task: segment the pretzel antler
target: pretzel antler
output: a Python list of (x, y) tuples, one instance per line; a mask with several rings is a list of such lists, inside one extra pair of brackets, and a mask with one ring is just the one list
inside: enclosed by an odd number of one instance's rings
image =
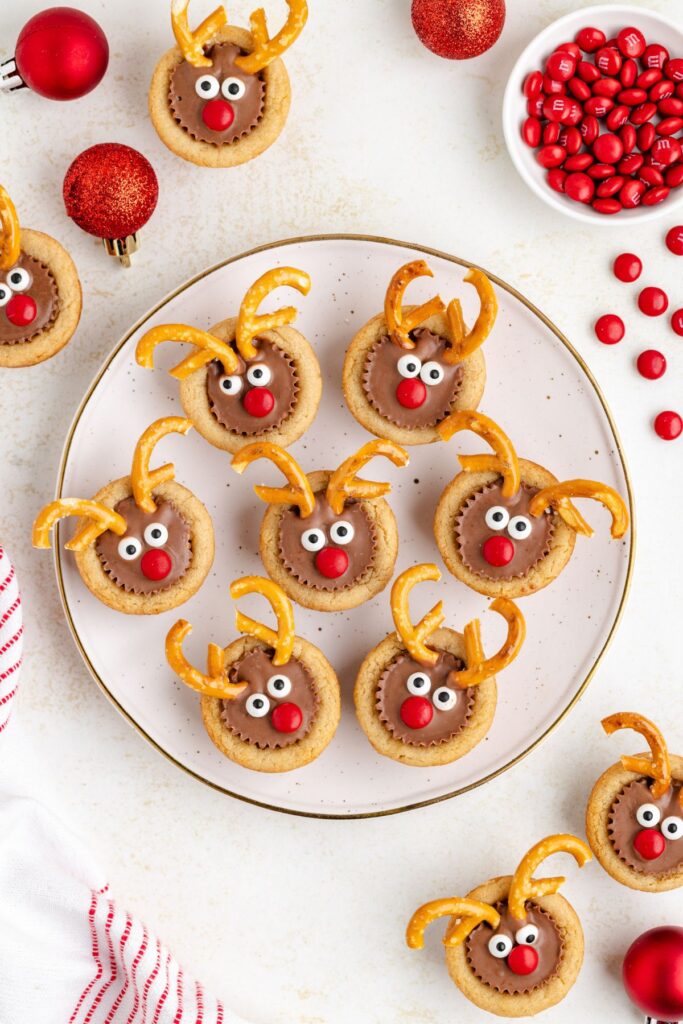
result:
[(186, 685), (205, 696), (221, 699), (233, 699), (243, 692), (247, 684), (240, 683), (234, 684), (229, 683), (225, 665), (225, 651), (219, 646), (212, 643), (208, 644), (207, 667), (207, 674), (202, 673), (188, 662), (182, 650), (184, 638), (191, 633), (193, 627), (185, 620), (181, 619), (174, 624), (167, 635), (165, 644), (166, 658), (172, 669)]
[(387, 483), (359, 480), (356, 475), (373, 457), (381, 455), (389, 459), (395, 466), (402, 467), (408, 463), (409, 459), (408, 453), (398, 445), (388, 440), (374, 440), (363, 445), (358, 451), (343, 462), (330, 476), (326, 491), (326, 498), (336, 515), (341, 514), (347, 498), (374, 499), (390, 491), (391, 485)]
[(152, 328), (141, 337), (136, 348), (136, 359), (138, 364), (146, 368), (153, 368), (153, 352), (158, 344), (168, 341), (193, 344), (198, 350), (185, 358), (168, 373), (181, 381), (216, 358), (220, 361), (226, 374), (234, 374), (239, 367), (239, 359), (231, 346), (210, 333), (191, 326), (180, 324), (166, 324)]
[(453, 412), (436, 427), (443, 441), (449, 440), (455, 433), (466, 430), (472, 431), (485, 440), (494, 451), (495, 455), (458, 455), (463, 470), (470, 472), (485, 472), (490, 471), (500, 473), (503, 477), (502, 493), (504, 497), (512, 497), (518, 492), (521, 482), (518, 458), (511, 441), (495, 421), (481, 413), (467, 410)]
[(494, 600), (489, 607), (504, 617), (508, 624), (506, 640), (496, 654), (489, 658), (485, 658), (481, 640), (479, 619), (475, 619), (466, 624), (464, 631), (467, 667), (463, 670), (449, 673), (449, 681), (462, 688), (477, 685), (506, 668), (517, 657), (525, 640), (526, 626), (524, 617), (513, 601), (502, 597)]
[(540, 516), (549, 506), (558, 513), (570, 528), (589, 537), (593, 535), (593, 530), (569, 499), (573, 497), (590, 498), (601, 502), (612, 515), (611, 534), (614, 539), (622, 538), (628, 528), (629, 516), (625, 503), (619, 494), (614, 489), (603, 483), (581, 479), (577, 479), (551, 485), (542, 489), (533, 496), (529, 504), (529, 512), (535, 516)]
[(150, 472), (149, 463), (154, 447), (162, 438), (171, 433), (187, 434), (193, 425), (190, 419), (179, 417), (164, 417), (155, 421), (143, 432), (135, 447), (130, 475), (135, 502), (142, 511), (149, 513), (156, 511), (156, 505), (152, 496), (153, 490), (161, 484), (174, 478), (175, 470), (173, 463), (168, 463)]
[(253, 344), (253, 338), (260, 332), (290, 324), (297, 318), (297, 311), (293, 306), (286, 307), (269, 314), (257, 315), (257, 309), (265, 297), (276, 288), (286, 286), (295, 288), (304, 295), (308, 295), (311, 285), (311, 278), (306, 272), (290, 267), (270, 269), (254, 282), (243, 298), (238, 317), (236, 331), (236, 343), (238, 350), (245, 360), (253, 359), (257, 354), (257, 350)]
[[(655, 724), (648, 719), (636, 713), (622, 712), (609, 716), (602, 720), (603, 729), (609, 735), (620, 729), (630, 729), (639, 733), (647, 742), (652, 754), (651, 760), (640, 756), (622, 756), (621, 762), (625, 770), (648, 776), (654, 780), (651, 790), (653, 797), (659, 798), (667, 792), (671, 784), (672, 775), (669, 755), (666, 743), (662, 734)], [(683, 806), (683, 788), (679, 797)]]
[(397, 577), (392, 587), (390, 605), (397, 632), (406, 649), (413, 659), (425, 666), (434, 666), (440, 654), (428, 647), (425, 643), (432, 634), (444, 622), (443, 602), (439, 601), (415, 626), (411, 623), (408, 603), (409, 593), (416, 584), (427, 580), (438, 581), (441, 577), (441, 573), (435, 564), (425, 563), (410, 568)]
[(189, 26), (187, 12), (189, 5), (189, 0), (171, 0), (171, 20), (174, 35), (186, 61), (196, 67), (210, 67), (214, 63), (203, 53), (203, 48), (228, 22), (227, 14), (223, 4), (216, 8), (195, 30), (191, 30)]
[(474, 326), (470, 332), (466, 332), (460, 300), (454, 298), (448, 305), (446, 312), (451, 334), (450, 345), (444, 353), (445, 361), (452, 364), (460, 363), (482, 345), (490, 333), (497, 317), (498, 307), (496, 296), (488, 277), (481, 271), (472, 267), (465, 276), (464, 281), (473, 285), (477, 291), (480, 301), (480, 310)]
[(562, 876), (538, 880), (533, 879), (533, 873), (546, 858), (555, 853), (563, 852), (572, 855), (581, 868), (593, 857), (585, 842), (570, 834), (559, 834), (550, 836), (540, 841), (526, 853), (515, 872), (509, 889), (508, 904), (511, 915), (519, 921), (525, 918), (525, 903), (557, 892), (566, 879)]
[(20, 226), (16, 209), (7, 191), (0, 184), (0, 270), (8, 270), (16, 263), (20, 255)]
[(253, 462), (264, 457), (272, 461), (283, 474), (291, 486), (279, 488), (256, 485), (253, 491), (265, 502), (275, 504), (279, 503), (296, 505), (299, 509), (302, 518), (309, 516), (315, 508), (316, 499), (309, 481), (306, 475), (291, 455), (278, 445), (268, 442), (256, 442), (245, 446), (234, 456), (231, 465), (240, 475)]
[(421, 276), (433, 277), (433, 273), (424, 260), (416, 260), (401, 267), (392, 277), (385, 296), (384, 313), (389, 335), (392, 341), (401, 348), (410, 349), (415, 347), (413, 340), (409, 337), (409, 333), (431, 316), (445, 311), (445, 306), (438, 295), (404, 316), (402, 309), (402, 302), (405, 289), (410, 282)]
[(85, 550), (103, 533), (110, 530), (121, 537), (127, 530), (126, 520), (118, 513), (101, 502), (75, 498), (64, 498), (52, 502), (43, 508), (34, 521), (32, 535), (33, 547), (46, 549), (51, 547), (49, 535), (50, 529), (61, 519), (72, 516), (80, 516), (93, 521), (81, 528), (65, 546), (69, 550), (80, 552)]
[(235, 64), (248, 74), (255, 74), (264, 69), (291, 46), (301, 33), (307, 21), (308, 11), (306, 0), (286, 0), (289, 8), (286, 24), (272, 39), (268, 32), (265, 11), (260, 8), (251, 13), (250, 20), (250, 29), (255, 41), (255, 48), (251, 53), (235, 58)]
[(448, 927), (443, 939), (443, 944), (449, 948), (463, 942), (473, 929), (485, 921), (495, 929), (500, 924), (500, 914), (487, 903), (469, 898), (452, 897), (434, 900), (423, 905), (412, 915), (406, 930), (406, 942), (409, 947), (415, 949), (424, 948), (424, 933), (429, 924), (444, 916), (450, 916), (456, 919), (454, 923)]
[(277, 632), (238, 611), (236, 615), (236, 626), (239, 632), (250, 635), (262, 641), (276, 651), (271, 663), (278, 666), (286, 664), (291, 658), (294, 641), (294, 620), (292, 604), (279, 586), (269, 579), (257, 576), (247, 576), (230, 583), (230, 596), (235, 600), (242, 596), (252, 593), (259, 593), (269, 601), (277, 619)]

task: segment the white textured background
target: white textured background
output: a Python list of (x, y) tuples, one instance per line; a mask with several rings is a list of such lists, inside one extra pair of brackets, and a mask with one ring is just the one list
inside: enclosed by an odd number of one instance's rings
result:
[[(95, 93), (73, 104), (54, 104), (25, 92), (0, 97), (3, 179), (25, 224), (55, 234), (74, 254), (84, 286), (84, 314), (77, 335), (64, 353), (40, 367), (1, 373), (0, 416), (3, 427), (2, 540), (18, 564), (27, 615), (27, 656), (19, 707), (3, 744), (0, 775), (20, 776), (24, 790), (41, 797), (85, 836), (107, 865), (115, 892), (164, 936), (185, 965), (255, 1024), (473, 1023), (485, 1019), (449, 983), (436, 934), (424, 953), (410, 953), (403, 945), (404, 922), (418, 903), (433, 896), (459, 893), (497, 873), (508, 872), (533, 841), (555, 830), (581, 831), (587, 791), (625, 744), (601, 737), (599, 717), (624, 707), (641, 710), (662, 724), (674, 750), (683, 750), (680, 649), (682, 442), (665, 445), (650, 431), (650, 418), (662, 408), (683, 407), (683, 343), (667, 325), (638, 315), (633, 290), (610, 277), (610, 259), (624, 247), (635, 249), (647, 265), (641, 281), (668, 288), (674, 308), (683, 305), (683, 266), (663, 246), (663, 232), (683, 214), (635, 231), (587, 229), (549, 212), (518, 180), (503, 148), (498, 116), (505, 78), (521, 48), (544, 24), (578, 6), (568, 0), (511, 0), (504, 34), (491, 53), (464, 65), (439, 60), (421, 47), (410, 28), (408, 0), (313, 0), (309, 26), (287, 60), (293, 83), (293, 114), (279, 143), (256, 162), (230, 171), (204, 171), (175, 158), (162, 147), (146, 116), (146, 92), (153, 65), (170, 40), (166, 0), (78, 0), (104, 26), (111, 44), (110, 72)], [(142, 742), (101, 696), (83, 668), (61, 616), (50, 558), (29, 547), (30, 521), (52, 491), (63, 438), (82, 394), (105, 355), (124, 331), (166, 292), (217, 259), (280, 237), (328, 231), (372, 233), (418, 241), (482, 263), (520, 289), (560, 326), (586, 358), (612, 405), (632, 470), (638, 507), (638, 551), (630, 601), (619, 633), (583, 701), (544, 746), (489, 787), (410, 815), (363, 822), (318, 822), (281, 816), (231, 801), (186, 777)], [(543, 1018), (554, 1023), (636, 1021), (621, 988), (618, 965), (629, 942), (647, 926), (683, 922), (683, 896), (637, 894), (615, 885), (594, 863), (579, 874), (568, 864), (566, 893), (585, 920), (587, 961), (572, 994)], [(101, 140), (137, 145), (152, 161), (160, 178), (160, 201), (132, 270), (123, 271), (65, 217), (61, 199), (62, 174), (78, 151)], [(3, 0), (0, 27), (5, 57), (24, 20), (45, 4), (31, 0)], [(626, 319), (627, 338), (614, 348), (599, 346), (590, 329), (596, 316), (612, 309)], [(643, 346), (664, 350), (670, 369), (660, 382), (645, 382), (635, 372), (632, 361)], [(678, 0), (642, 5), (680, 19)], [(251, 4), (230, 0), (231, 20), (244, 23)], [(277, 17), (285, 6), (274, 0), (266, 6)], [(193, 0), (197, 20), (209, 5)]]

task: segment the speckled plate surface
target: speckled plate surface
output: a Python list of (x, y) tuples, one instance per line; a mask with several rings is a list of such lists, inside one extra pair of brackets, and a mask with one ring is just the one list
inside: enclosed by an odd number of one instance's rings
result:
[[(319, 645), (338, 671), (343, 693), (343, 718), (334, 740), (316, 763), (277, 777), (248, 771), (223, 758), (203, 730), (197, 696), (175, 679), (164, 658), (164, 637), (180, 615), (195, 625), (186, 651), (195, 664), (203, 662), (208, 640), (224, 644), (235, 638), (234, 607), (228, 593), (229, 582), (240, 575), (263, 572), (258, 555), (258, 530), (264, 507), (251, 491), (259, 473), (234, 474), (227, 454), (210, 447), (195, 431), (163, 442), (160, 457), (174, 460), (177, 479), (201, 497), (213, 517), (217, 540), (214, 567), (200, 592), (179, 609), (156, 617), (123, 616), (103, 606), (85, 589), (70, 554), (55, 544), (56, 569), (66, 616), (87, 667), (106, 695), (147, 740), (180, 767), (225, 793), (278, 810), (316, 816), (352, 817), (396, 812), (452, 796), (494, 778), (530, 751), (563, 718), (587, 685), (616, 627), (628, 589), (634, 549), (633, 530), (620, 543), (609, 540), (609, 515), (594, 502), (585, 511), (596, 532), (591, 540), (579, 536), (570, 565), (552, 586), (521, 602), (528, 626), (527, 642), (517, 661), (499, 679), (499, 701), (494, 724), (486, 740), (460, 761), (435, 769), (408, 768), (376, 755), (357, 724), (351, 698), (356, 671), (364, 655), (392, 629), (388, 590), (363, 607), (336, 615), (295, 608), (296, 633)], [(427, 257), (443, 298), (461, 295), (468, 323), (477, 315), (475, 290), (461, 284), (467, 261), (403, 243), (363, 237), (328, 236), (284, 241), (235, 257), (189, 282), (151, 311), (115, 348), (86, 395), (67, 438), (58, 483), (58, 496), (89, 496), (107, 481), (128, 473), (134, 444), (145, 427), (159, 416), (182, 414), (175, 381), (165, 371), (179, 360), (178, 346), (159, 347), (154, 371), (140, 369), (133, 358), (138, 337), (149, 327), (166, 322), (185, 322), (205, 328), (235, 312), (248, 285), (273, 265), (293, 265), (310, 272), (314, 285), (307, 299), (292, 293), (301, 312), (297, 325), (317, 349), (324, 376), (324, 396), (314, 426), (291, 450), (305, 470), (332, 468), (369, 438), (346, 410), (340, 387), (343, 353), (356, 330), (381, 308), (388, 279), (399, 265), (417, 257)], [(609, 411), (585, 365), (562, 334), (516, 291), (493, 276), (500, 306), (498, 322), (486, 345), (488, 382), (481, 408), (504, 426), (522, 456), (541, 463), (562, 479), (584, 476), (614, 485), (632, 506), (627, 470)], [(410, 465), (402, 471), (376, 461), (371, 478), (390, 479), (401, 539), (397, 573), (417, 562), (439, 560), (431, 528), (433, 511), (443, 487), (457, 471), (454, 444), (412, 447)], [(494, 650), (505, 634), (499, 616), (485, 614), (489, 602), (445, 573), (440, 584), (422, 586), (413, 597), (415, 620), (439, 598), (444, 600), (447, 625), (460, 630), (472, 617), (481, 616), (485, 648)], [(435, 291), (428, 280), (412, 284), (409, 301), (422, 301)], [(462, 451), (481, 451), (481, 441), (462, 435)], [(243, 600), (243, 609), (261, 618), (263, 607)], [(285, 290), (273, 296), (273, 307), (290, 299)], [(113, 460), (106, 466), (101, 453), (111, 451)]]

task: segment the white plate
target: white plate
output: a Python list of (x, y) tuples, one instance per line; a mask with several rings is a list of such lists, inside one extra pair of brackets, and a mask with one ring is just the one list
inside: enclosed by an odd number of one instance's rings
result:
[[(633, 554), (633, 532), (621, 542), (608, 540), (608, 514), (594, 502), (586, 511), (597, 532), (591, 540), (579, 537), (569, 566), (551, 587), (523, 601), (529, 636), (519, 659), (499, 678), (499, 701), (494, 724), (486, 740), (460, 761), (435, 769), (409, 768), (376, 755), (357, 724), (351, 696), (356, 671), (363, 656), (391, 630), (388, 590), (366, 605), (347, 613), (325, 614), (294, 608), (297, 633), (319, 645), (337, 669), (343, 692), (343, 718), (333, 742), (316, 762), (295, 772), (273, 776), (242, 769), (223, 757), (209, 741), (202, 725), (197, 696), (175, 680), (164, 659), (164, 635), (180, 615), (195, 625), (187, 650), (195, 664), (203, 661), (208, 640), (226, 644), (236, 636), (228, 583), (238, 575), (263, 572), (258, 555), (258, 530), (264, 507), (251, 490), (270, 470), (263, 462), (240, 478), (231, 470), (228, 455), (209, 446), (195, 431), (163, 442), (159, 458), (174, 460), (177, 478), (204, 501), (213, 517), (217, 539), (215, 564), (201, 591), (180, 609), (154, 617), (124, 616), (103, 606), (85, 589), (69, 553), (55, 542), (57, 574), (67, 618), (88, 668), (105, 693), (142, 735), (179, 766), (228, 794), (278, 810), (310, 815), (350, 817), (395, 812), (451, 796), (489, 780), (529, 752), (567, 712), (585, 688), (617, 624), (627, 590)], [(311, 430), (291, 450), (306, 470), (332, 468), (369, 438), (348, 413), (339, 388), (344, 351), (354, 332), (381, 308), (387, 281), (400, 264), (426, 254), (442, 296), (462, 295), (467, 321), (475, 318), (475, 290), (461, 284), (465, 261), (407, 244), (370, 238), (331, 236), (285, 241), (238, 256), (198, 276), (152, 310), (115, 348), (82, 402), (66, 441), (57, 495), (89, 497), (105, 482), (128, 473), (134, 444), (145, 426), (161, 415), (182, 414), (175, 382), (165, 371), (179, 359), (175, 344), (158, 348), (155, 371), (143, 370), (134, 361), (135, 342), (148, 327), (165, 322), (186, 322), (204, 328), (234, 313), (247, 286), (273, 265), (292, 265), (310, 272), (314, 285), (307, 299), (295, 295), (301, 313), (297, 325), (317, 349), (325, 379), (321, 408)], [(500, 306), (498, 322), (486, 346), (488, 382), (482, 408), (508, 431), (521, 456), (540, 462), (563, 479), (585, 476), (607, 482), (631, 500), (627, 472), (610, 414), (584, 363), (557, 329), (519, 294), (494, 277)], [(397, 572), (417, 562), (439, 560), (430, 524), (438, 495), (457, 469), (455, 444), (412, 447), (410, 466), (401, 471), (378, 459), (370, 478), (391, 480), (401, 539)], [(440, 597), (445, 600), (446, 624), (458, 629), (480, 614), (487, 650), (502, 641), (503, 625), (496, 614), (486, 615), (487, 601), (444, 572), (441, 584), (423, 585), (413, 598), (415, 620)], [(422, 301), (434, 292), (434, 281), (413, 283), (409, 301)], [(459, 450), (481, 451), (481, 441), (459, 435)], [(251, 613), (266, 617), (262, 606), (243, 604)], [(283, 305), (288, 293), (274, 295), (273, 305)]]

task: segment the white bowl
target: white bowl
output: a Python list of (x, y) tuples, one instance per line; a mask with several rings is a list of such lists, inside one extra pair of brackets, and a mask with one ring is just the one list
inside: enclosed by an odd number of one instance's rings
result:
[(559, 44), (573, 40), (580, 28), (587, 26), (599, 28), (610, 38), (624, 27), (631, 25), (640, 28), (649, 43), (658, 42), (665, 46), (673, 57), (683, 57), (683, 32), (671, 21), (658, 13), (630, 5), (606, 4), (578, 10), (559, 19), (538, 34), (521, 53), (508, 79), (503, 102), (503, 131), (508, 151), (517, 170), (529, 187), (547, 204), (562, 213), (584, 222), (612, 225), (627, 225), (654, 219), (673, 210), (683, 199), (683, 186), (671, 192), (667, 199), (651, 208), (641, 206), (612, 215), (598, 214), (591, 206), (576, 202), (550, 188), (546, 180), (546, 170), (539, 165), (535, 158), (535, 150), (526, 145), (521, 136), (521, 126), (527, 115), (526, 106), (527, 101), (522, 92), (523, 83), (528, 73), (543, 66), (545, 61)]

